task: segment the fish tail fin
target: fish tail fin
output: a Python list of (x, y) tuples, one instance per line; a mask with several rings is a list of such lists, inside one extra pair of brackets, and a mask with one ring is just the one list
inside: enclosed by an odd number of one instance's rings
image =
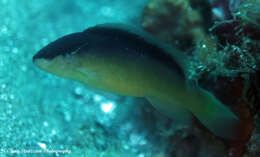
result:
[[(197, 89), (199, 90), (198, 96), (199, 100), (198, 102), (202, 104), (196, 105), (195, 105), (191, 108), (191, 112), (211, 131), (217, 136), (227, 139), (235, 139), (237, 138), (240, 124), (240, 120), (238, 118), (228, 107), (223, 104), (211, 94), (201, 89)], [(199, 109), (198, 106), (202, 106)]]

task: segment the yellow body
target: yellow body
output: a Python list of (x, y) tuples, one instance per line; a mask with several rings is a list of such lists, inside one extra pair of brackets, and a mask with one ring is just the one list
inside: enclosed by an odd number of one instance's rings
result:
[[(178, 95), (179, 91), (175, 91), (176, 88), (184, 88), (184, 80), (182, 80), (172, 72), (168, 69), (166, 69), (148, 58), (143, 57), (141, 58), (131, 58), (131, 56), (126, 57), (122, 55), (123, 56), (110, 57), (106, 57), (98, 55), (100, 53), (94, 53), (88, 52), (87, 54), (79, 56), (75, 55), (69, 56), (59, 56), (52, 60), (39, 59), (34, 63), (42, 69), (49, 72), (59, 76), (76, 80), (85, 84), (91, 87), (112, 92), (117, 94), (129, 96), (144, 97), (156, 97), (161, 95), (167, 97), (172, 97), (172, 95)], [(171, 93), (173, 94), (166, 94)]]

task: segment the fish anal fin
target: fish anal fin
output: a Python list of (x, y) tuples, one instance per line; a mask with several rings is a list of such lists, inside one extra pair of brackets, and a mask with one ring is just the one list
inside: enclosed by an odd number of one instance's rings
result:
[(159, 98), (154, 98), (148, 97), (147, 99), (158, 111), (164, 115), (165, 115), (176, 122), (184, 124), (190, 124), (191, 120), (191, 113), (187, 110), (183, 108), (178, 104), (170, 103), (166, 101), (158, 99)]

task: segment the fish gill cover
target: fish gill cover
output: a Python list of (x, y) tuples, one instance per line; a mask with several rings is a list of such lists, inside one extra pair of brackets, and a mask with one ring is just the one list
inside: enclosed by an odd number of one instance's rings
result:
[[(49, 0), (42, 1), (34, 0), (0, 0), (0, 7), (0, 124), (0, 157), (19, 156), (57, 156), (88, 157), (205, 157), (229, 156), (234, 157), (250, 156), (254, 157), (259, 156), (260, 145), (259, 104), (260, 75), (258, 70), (259, 62), (259, 25), (260, 13), (256, 6), (260, 6), (259, 0), (224, 1), (220, 0), (205, 1), (199, 0), (139, 0), (131, 1), (113, 0), (83, 0), (58, 2)], [(192, 125), (177, 124), (155, 110), (145, 100), (119, 96), (108, 93), (91, 90), (78, 83), (63, 79), (45, 73), (32, 66), (32, 56), (41, 48), (52, 41), (66, 34), (81, 31), (90, 26), (107, 22), (128, 23), (143, 27), (158, 38), (180, 49), (192, 57), (190, 64), (189, 77), (190, 81), (210, 90), (231, 108), (244, 122), (245, 132), (238, 141), (227, 141), (217, 138), (195, 120)]]

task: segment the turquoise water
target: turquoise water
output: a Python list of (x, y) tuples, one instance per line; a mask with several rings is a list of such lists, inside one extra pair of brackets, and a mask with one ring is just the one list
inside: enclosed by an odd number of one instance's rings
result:
[[(32, 64), (32, 58), (38, 50), (55, 39), (70, 33), (82, 31), (91, 26), (104, 23), (124, 23), (141, 27), (141, 18), (144, 8), (147, 4), (147, 0), (78, 0), (74, 1), (68, 0), (60, 1), (46, 0), (42, 1), (36, 0), (0, 0), (0, 123), (0, 157), (17, 157), (38, 156), (54, 157), (58, 156), (73, 157), (185, 157), (195, 151), (198, 157), (216, 157), (220, 155), (227, 156), (228, 151), (224, 142), (214, 137), (208, 132), (196, 126), (175, 123), (157, 111), (143, 99), (126, 97), (104, 92), (93, 90), (79, 83), (58, 77), (42, 71)], [(205, 73), (213, 69), (214, 76), (220, 74), (229, 77), (228, 73), (234, 69), (223, 69), (226, 65), (218, 60), (218, 55), (212, 53), (204, 61), (193, 62), (194, 66)], [(259, 146), (259, 131), (254, 130), (254, 135), (248, 147), (253, 153)], [(198, 61), (202, 55), (198, 50), (205, 51), (203, 47), (192, 53)], [(250, 62), (243, 67), (234, 67), (241, 71), (255, 64)], [(227, 48), (228, 53), (233, 52), (239, 48), (231, 46)], [(247, 57), (242, 58), (240, 63), (247, 63)], [(193, 73), (194, 77), (200, 77), (201, 74)], [(161, 10), (159, 14), (165, 14), (165, 10)], [(157, 8), (151, 5), (150, 9)], [(176, 36), (180, 35), (174, 31)]]
[[(1, 0), (0, 5), (1, 9), (0, 14), (1, 19), (0, 24), (0, 111), (0, 143), (0, 157), (15, 156), (73, 156), (106, 157), (113, 156), (124, 157), (141, 156), (139, 157), (149, 156), (155, 152), (164, 151), (165, 147), (158, 136), (150, 137), (156, 128), (151, 128), (151, 120), (142, 124), (146, 117), (142, 117), (141, 112), (144, 102), (114, 95), (107, 93), (100, 93), (90, 90), (83, 85), (75, 82), (59, 78), (41, 71), (32, 64), (32, 57), (38, 50), (51, 41), (61, 36), (72, 32), (81, 31), (96, 24), (108, 22), (140, 23), (140, 17), (141, 11), (145, 4), (145, 1), (134, 1), (130, 3), (125, 1), (117, 0), (112, 1), (106, 0), (97, 0), (57, 1), (47, 0), (43, 1), (33, 0), (28, 1), (24, 0)], [(151, 112), (149, 107), (146, 112)], [(54, 151), (62, 151), (57, 153)]]

